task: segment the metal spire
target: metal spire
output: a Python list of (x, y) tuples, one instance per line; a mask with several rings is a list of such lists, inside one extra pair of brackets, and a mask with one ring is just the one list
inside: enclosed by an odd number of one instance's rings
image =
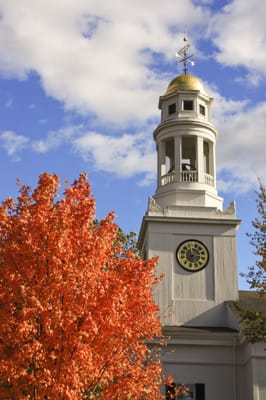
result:
[(176, 56), (179, 57), (181, 57), (181, 59), (177, 61), (177, 65), (179, 63), (183, 63), (183, 71), (186, 76), (188, 69), (188, 64), (194, 65), (194, 61), (191, 60), (191, 58), (195, 55), (191, 54), (187, 54), (188, 49), (190, 48), (190, 44), (188, 42), (186, 35), (186, 33), (184, 33), (184, 39), (183, 37), (184, 45), (181, 49), (176, 52)]

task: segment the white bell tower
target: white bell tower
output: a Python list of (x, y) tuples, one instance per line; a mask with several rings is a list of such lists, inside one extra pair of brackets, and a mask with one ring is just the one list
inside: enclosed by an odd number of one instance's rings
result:
[(158, 160), (158, 179), (155, 199), (162, 207), (169, 206), (187, 205), (210, 206), (222, 210), (222, 199), (217, 196), (216, 181), (215, 145), (216, 145), (217, 130), (211, 122), (211, 107), (212, 99), (207, 95), (203, 86), (199, 80), (193, 76), (184, 74), (173, 79), (166, 92), (159, 100), (159, 108), (161, 112), (161, 122), (154, 132), (154, 138), (157, 144)]
[(174, 78), (170, 83), (166, 91), (159, 99), (159, 108), (161, 112), (161, 121), (153, 133), (157, 148), (158, 169), (157, 174), (157, 189), (155, 195), (149, 199), (148, 208), (143, 220), (139, 236), (139, 247), (146, 258), (158, 256), (158, 273), (164, 275), (164, 279), (154, 295), (159, 306), (162, 323), (167, 326), (224, 326), (224, 301), (238, 299), (236, 233), (240, 221), (236, 219), (234, 202), (223, 212), (223, 199), (218, 196), (216, 186), (216, 159), (215, 152), (217, 131), (211, 120), (211, 107), (213, 99), (209, 97), (199, 79), (187, 73), (187, 64), (190, 57), (186, 55), (187, 45), (181, 51), (183, 55), (184, 73)]

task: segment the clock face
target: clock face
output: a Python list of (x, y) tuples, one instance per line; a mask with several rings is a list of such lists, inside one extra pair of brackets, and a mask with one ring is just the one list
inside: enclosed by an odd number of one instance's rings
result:
[(195, 240), (186, 240), (179, 245), (176, 252), (177, 261), (183, 269), (194, 272), (201, 270), (208, 264), (209, 258), (209, 253), (207, 248), (204, 244), (199, 241)]

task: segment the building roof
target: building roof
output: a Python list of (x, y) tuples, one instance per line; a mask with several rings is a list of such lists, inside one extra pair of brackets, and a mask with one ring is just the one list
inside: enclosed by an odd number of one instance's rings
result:
[(200, 80), (192, 75), (187, 74), (183, 74), (176, 77), (172, 80), (168, 86), (167, 90), (163, 96), (167, 96), (176, 92), (176, 91), (183, 90), (193, 90), (200, 91), (204, 93), (206, 93), (206, 92), (203, 85)]
[(170, 337), (177, 337), (185, 335), (186, 337), (190, 334), (191, 335), (201, 335), (199, 336), (218, 335), (216, 336), (227, 334), (238, 333), (238, 330), (228, 327), (214, 327), (198, 326), (192, 327), (194, 326), (187, 326), (184, 325), (180, 326), (164, 326), (162, 330), (165, 337), (169, 336)]
[(223, 304), (227, 304), (233, 315), (233, 320), (227, 315), (224, 321), (224, 326), (211, 326), (211, 320), (209, 325), (199, 326), (186, 325), (178, 326), (163, 326), (163, 334), (172, 338), (189, 337), (196, 337), (201, 336), (202, 338), (210, 336), (213, 338), (221, 335), (225, 335), (224, 337), (232, 335), (242, 333), (241, 324), (243, 328), (243, 323), (240, 324), (241, 316), (242, 311), (247, 311), (262, 312), (266, 317), (266, 303), (264, 298), (258, 295), (258, 292), (254, 291), (239, 291), (239, 301), (228, 301)]
[(239, 291), (239, 300), (236, 302), (228, 302), (229, 305), (232, 311), (239, 315), (241, 311), (248, 311), (262, 313), (266, 316), (266, 305), (265, 298), (259, 295), (257, 291)]

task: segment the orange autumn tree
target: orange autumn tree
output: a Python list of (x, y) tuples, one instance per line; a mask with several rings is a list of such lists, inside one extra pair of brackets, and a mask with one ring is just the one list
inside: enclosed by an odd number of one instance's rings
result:
[(8, 398), (16, 400), (31, 399), (35, 400), (142, 399), (160, 399), (161, 366), (153, 351), (148, 348), (147, 341), (160, 336), (161, 332), (156, 307), (152, 298), (153, 286), (156, 282), (154, 271), (156, 260), (145, 261), (139, 257), (134, 249), (128, 248), (121, 238), (121, 232), (113, 220), (113, 212), (99, 222), (95, 222), (95, 203), (85, 174), (83, 174), (59, 197), (59, 178), (44, 172), (40, 177), (37, 188), (32, 191), (28, 186), (21, 186), (16, 202), (10, 198), (3, 202), (0, 211), (0, 386)]

